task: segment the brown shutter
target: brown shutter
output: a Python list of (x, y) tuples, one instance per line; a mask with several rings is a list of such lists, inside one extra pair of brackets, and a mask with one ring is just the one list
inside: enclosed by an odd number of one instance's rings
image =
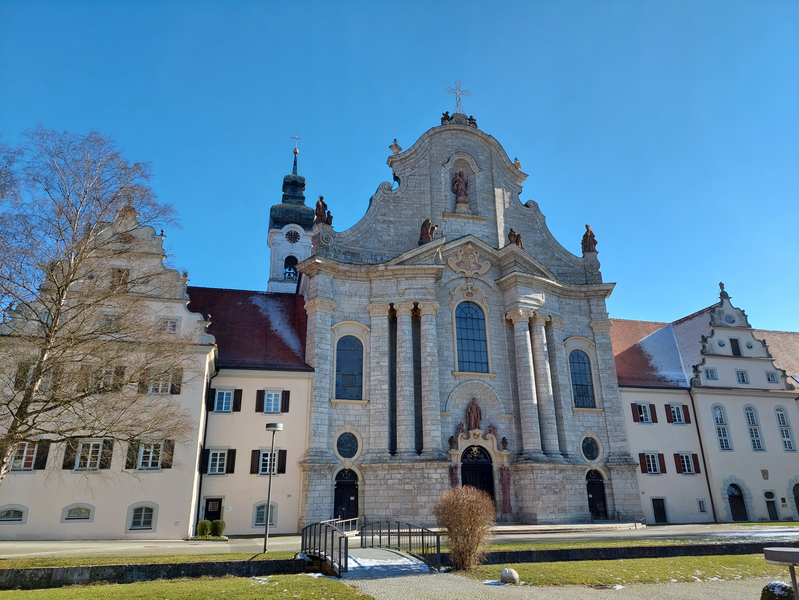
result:
[(290, 390), (283, 390), (281, 394), (281, 400), (280, 413), (289, 413), (290, 397)]
[(207, 388), (205, 402), (206, 406), (206, 410), (210, 412), (213, 411), (215, 406), (216, 390), (215, 388)]
[(138, 455), (139, 447), (139, 443), (136, 441), (129, 441), (128, 446), (126, 458), (125, 469), (135, 469), (137, 466)]
[(680, 456), (680, 454), (676, 453), (674, 454), (675, 468), (677, 473), (680, 474), (683, 472), (682, 467)]
[(644, 453), (639, 453), (639, 461), (642, 473), (647, 473), (646, 454)]
[(90, 365), (80, 365), (78, 376), (77, 391), (79, 394), (91, 392), (92, 368)]
[(138, 387), (138, 394), (146, 394), (149, 392), (150, 382), (150, 369), (146, 369), (141, 372), (139, 376)]
[(30, 362), (24, 362), (19, 364), (16, 373), (14, 387), (14, 391), (20, 391), (24, 390), (27, 385), (31, 364)]
[(114, 441), (111, 439), (104, 439), (102, 442), (102, 447), (100, 459), (99, 464), (99, 469), (110, 469), (113, 453), (113, 447)]
[(667, 423), (673, 423), (673, 419), (671, 411), (671, 405), (666, 403), (665, 407), (665, 411)]
[(229, 449), (226, 454), (226, 458), (225, 473), (229, 474), (233, 474), (235, 469), (236, 449)]
[(265, 395), (265, 390), (257, 390), (256, 394), (255, 413), (264, 413)]
[(286, 472), (287, 454), (287, 450), (279, 450), (278, 453), (277, 474), (285, 474)]
[(171, 469), (173, 461), (174, 453), (174, 440), (166, 439), (164, 443), (161, 459), (161, 469)]
[(62, 465), (62, 469), (69, 470), (74, 469), (77, 456), (77, 447), (78, 443), (77, 440), (67, 439), (65, 442), (65, 452)]
[(692, 454), (692, 460), (694, 468), (694, 472), (697, 474), (701, 473), (699, 462), (697, 454)]
[(182, 368), (177, 367), (172, 370), (172, 380), (170, 388), (170, 395), (177, 395), (181, 394), (183, 372)]
[(649, 405), (650, 409), (651, 419), (652, 423), (658, 423), (656, 408), (654, 404)]
[(251, 455), (250, 474), (258, 474), (260, 470), (260, 459), (261, 451), (256, 449), (251, 451)]
[(204, 448), (201, 452), (200, 468), (199, 469), (201, 474), (207, 474), (210, 454), (210, 450)]
[(664, 474), (667, 472), (666, 469), (665, 457), (664, 455), (659, 453), (657, 456), (658, 456), (659, 465), (660, 469), (660, 472)]
[(242, 403), (242, 389), (235, 389), (233, 395), (232, 412), (240, 412)]
[(49, 453), (50, 441), (38, 441), (36, 448), (36, 454), (33, 468), (36, 470), (41, 470), (45, 469)]
[(60, 364), (55, 364), (51, 369), (51, 374), (50, 393), (53, 395), (57, 394), (60, 387), (64, 372), (64, 367)]
[(640, 418), (638, 408), (638, 404), (632, 402), (631, 406), (633, 419), (634, 422), (639, 422)]
[(691, 422), (690, 409), (688, 405), (683, 405), (683, 410), (685, 423), (687, 424), (691, 424)]

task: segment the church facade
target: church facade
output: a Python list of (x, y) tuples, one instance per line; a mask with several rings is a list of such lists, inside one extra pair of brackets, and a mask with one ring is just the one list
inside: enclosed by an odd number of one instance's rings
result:
[(332, 230), (323, 198), (318, 201), (313, 225), (301, 194), (306, 182), (296, 172), (285, 179), (283, 202), (272, 209), (270, 287), (291, 276), (295, 262), (307, 314), (306, 362), (314, 368), (308, 451), (299, 463), (303, 473), (300, 524), (336, 517), (395, 518), (431, 524), (433, 502), (448, 488), (468, 484), (482, 488), (496, 499), (498, 520), (532, 523), (552, 523), (640, 517), (641, 511), (635, 472), (637, 465), (628, 447), (617, 383), (605, 302), (614, 285), (602, 281), (593, 233), (587, 228), (581, 257), (570, 253), (553, 238), (535, 201), (520, 201), (525, 175), (494, 138), (481, 131), (474, 120), (458, 112), (424, 134), (408, 151), (393, 143), (388, 161), (398, 186), (385, 182), (378, 187), (362, 220), (343, 233)]

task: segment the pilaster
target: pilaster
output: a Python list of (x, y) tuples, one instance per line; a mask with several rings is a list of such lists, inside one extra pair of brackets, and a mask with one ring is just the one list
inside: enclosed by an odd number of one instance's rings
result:
[(415, 440), (413, 351), (411, 314), (414, 306), (413, 302), (394, 303), (397, 319), (397, 353), (396, 376), (397, 418), (397, 456), (409, 456), (416, 455)]
[(535, 377), (533, 366), (531, 342), (529, 328), (529, 313), (525, 310), (519, 308), (506, 313), (504, 317), (513, 323), (517, 372), (522, 449), (522, 460), (543, 459), (543, 457), (538, 417)]
[(332, 299), (318, 297), (305, 303), (305, 309), (308, 316), (306, 361), (314, 368), (314, 380), (311, 413), (311, 431), (308, 457), (325, 460), (332, 457), (329, 428), (330, 414), (330, 399), (333, 387), (332, 359), (333, 355), (331, 320), (336, 304)]
[(550, 315), (545, 330), (552, 383), (559, 449), (562, 456), (568, 457), (570, 453), (567, 432), (572, 430), (573, 415), (571, 408), (570, 381), (568, 377), (567, 362), (563, 341), (564, 318)]
[(421, 319), (421, 332), (422, 396), (423, 454), (427, 458), (434, 458), (445, 459), (441, 444), (441, 433), (439, 387), (438, 342), (436, 323), (437, 312), (439, 304), (435, 302), (418, 302)]
[(384, 459), (389, 457), (388, 411), (389, 399), (389, 378), (388, 367), (389, 343), (388, 322), (390, 305), (386, 303), (381, 304), (371, 304), (367, 307), (370, 317), (370, 354), (369, 377), (370, 382), (369, 401), (369, 445), (366, 451), (371, 459)]
[(534, 369), (536, 393), (538, 401), (538, 412), (543, 452), (548, 456), (555, 456), (560, 457), (557, 432), (557, 426), (547, 344), (544, 329), (548, 315), (538, 312), (531, 317), (531, 330), (533, 365)]

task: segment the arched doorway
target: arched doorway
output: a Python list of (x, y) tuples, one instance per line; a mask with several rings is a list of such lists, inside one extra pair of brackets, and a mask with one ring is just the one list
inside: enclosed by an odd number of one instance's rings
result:
[(795, 504), (798, 513), (799, 511), (799, 484), (795, 484), (793, 487), (793, 493)]
[(607, 519), (607, 510), (604, 485), (602, 474), (596, 470), (591, 470), (586, 474), (587, 486), (587, 490), (589, 509), (592, 519)]
[(730, 484), (727, 489), (728, 498), (730, 507), (731, 515), (733, 521), (749, 521), (748, 517), (743, 493), (740, 487), (735, 484)]
[(470, 446), (462, 453), (461, 460), (461, 474), (463, 486), (471, 486), (484, 491), (488, 493), (495, 500), (492, 461), (490, 455), (485, 449), (478, 446)]
[(350, 519), (358, 517), (358, 476), (356, 472), (350, 469), (342, 469), (336, 475), (336, 480), (334, 496), (334, 509), (333, 516), (337, 519)]

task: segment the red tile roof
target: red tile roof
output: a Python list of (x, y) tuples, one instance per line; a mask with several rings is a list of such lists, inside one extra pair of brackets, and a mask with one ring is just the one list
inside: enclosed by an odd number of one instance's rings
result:
[(215, 336), (219, 353), (218, 368), (229, 368), (313, 371), (305, 362), (306, 316), (303, 297), (295, 294), (281, 294), (250, 291), (188, 286), (189, 301), (188, 310), (205, 315), (211, 314), (211, 324), (207, 332)]

